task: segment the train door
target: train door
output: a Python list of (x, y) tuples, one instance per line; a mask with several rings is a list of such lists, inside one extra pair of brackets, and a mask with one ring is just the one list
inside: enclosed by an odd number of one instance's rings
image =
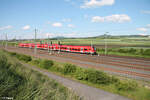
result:
[(83, 48), (81, 48), (81, 53), (83, 53)]
[(70, 51), (70, 49), (71, 48), (67, 47), (67, 51)]

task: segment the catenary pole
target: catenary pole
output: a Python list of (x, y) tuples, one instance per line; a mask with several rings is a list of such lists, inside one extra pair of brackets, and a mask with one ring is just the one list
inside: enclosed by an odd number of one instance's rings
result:
[(37, 33), (37, 29), (35, 27), (35, 35), (34, 33), (35, 37), (34, 41), (35, 43), (34, 52), (35, 56), (37, 52), (37, 48), (36, 39)]

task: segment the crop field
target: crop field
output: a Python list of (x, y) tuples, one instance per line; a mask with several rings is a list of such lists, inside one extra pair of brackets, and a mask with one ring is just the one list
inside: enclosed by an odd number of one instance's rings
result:
[(91, 45), (91, 43), (94, 45), (98, 46), (99, 45), (103, 45), (105, 44), (105, 40), (106, 41), (108, 45), (125, 46), (123, 45), (130, 46), (150, 46), (150, 38), (148, 37), (133, 37), (135, 38), (131, 37), (133, 38), (128, 37), (124, 37), (116, 38), (117, 37), (113, 38), (109, 37), (107, 39), (103, 38), (98, 38), (98, 37), (96, 38), (81, 38), (69, 39), (65, 39), (51, 40), (55, 43), (57, 43), (58, 40), (60, 40), (62, 44), (65, 44), (72, 45), (70, 44), (75, 45)]
[[(58, 43), (59, 40), (62, 43), (60, 44), (67, 45), (91, 45), (91, 44), (97, 47), (98, 49), (100, 45), (101, 46), (104, 46), (105, 44), (105, 42), (107, 42), (108, 48), (116, 47), (117, 46), (122, 46), (120, 47), (124, 46), (129, 47), (127, 46), (132, 47), (150, 47), (150, 37), (122, 37), (115, 36), (111, 37), (106, 37), (108, 38), (103, 37), (99, 37), (83, 38), (62, 38), (54, 39), (56, 38), (44, 39), (37, 39), (36, 42), (40, 42), (40, 41), (44, 43), (46, 43), (52, 41), (54, 43)], [(17, 43), (15, 40), (8, 42), (11, 44), (16, 44), (20, 42), (28, 43), (33, 42), (35, 41), (33, 40), (25, 40), (17, 41)], [(1, 41), (1, 45), (2, 43), (4, 41)], [(4, 43), (5, 45), (5, 40)]]

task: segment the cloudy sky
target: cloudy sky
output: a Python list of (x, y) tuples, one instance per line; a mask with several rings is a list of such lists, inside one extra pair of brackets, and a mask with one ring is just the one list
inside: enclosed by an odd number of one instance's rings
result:
[(34, 29), (37, 28), (38, 30), (38, 38), (44, 38), (48, 36), (51, 37), (61, 36), (70, 37), (82, 37), (102, 35), (108, 32), (110, 32), (106, 34), (115, 35), (150, 35), (150, 0), (0, 0), (0, 38), (4, 38), (4, 34), (7, 33), (9, 38), (33, 38), (34, 33)]

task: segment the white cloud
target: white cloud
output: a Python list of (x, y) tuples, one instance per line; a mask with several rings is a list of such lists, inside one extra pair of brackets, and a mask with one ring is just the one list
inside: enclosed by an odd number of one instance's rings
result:
[(144, 36), (148, 34), (143, 33), (139, 33), (139, 35)]
[(142, 10), (141, 13), (146, 14), (150, 14), (150, 10)]
[(30, 25), (27, 25), (21, 28), (24, 30), (29, 30), (30, 29)]
[(1, 30), (11, 29), (12, 27), (13, 26), (10, 25), (6, 26), (0, 27), (0, 31)]
[(54, 27), (62, 27), (62, 23), (58, 22), (56, 22), (51, 25)]
[(147, 24), (147, 28), (150, 28), (150, 24)]
[(132, 19), (127, 15), (123, 14), (118, 15), (120, 14), (116, 14), (114, 15), (102, 17), (100, 16), (96, 16), (92, 17), (92, 20), (90, 21), (95, 22), (106, 22), (104, 21), (111, 22), (116, 22), (120, 23), (124, 22), (128, 22)]
[(138, 31), (141, 31), (146, 32), (148, 30), (145, 28), (137, 28)]
[(49, 35), (49, 38), (60, 37), (77, 37), (77, 34), (74, 32), (70, 32), (72, 33), (47, 33), (45, 34), (47, 38)]
[(46, 37), (50, 36), (48, 37), (50, 38), (56, 37), (56, 34), (54, 33), (46, 33)]
[(96, 0), (92, 0), (88, 1), (90, 0), (85, 0), (84, 4), (81, 6), (79, 7), (82, 8), (88, 8), (99, 7), (107, 5), (113, 5), (115, 2), (115, 0), (99, 0), (101, 1)]
[(75, 28), (75, 25), (71, 24), (66, 25), (70, 28)]
[(97, 16), (93, 16), (95, 17), (92, 17), (92, 22), (104, 22), (104, 17)]

